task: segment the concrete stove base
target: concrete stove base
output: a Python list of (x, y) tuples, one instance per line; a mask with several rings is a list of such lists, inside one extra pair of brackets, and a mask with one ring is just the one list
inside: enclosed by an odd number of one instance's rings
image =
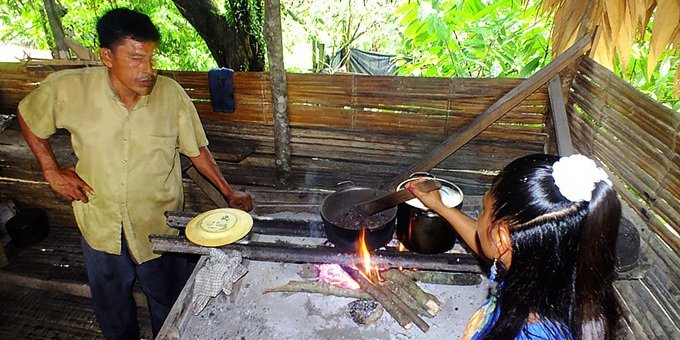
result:
[(354, 299), (308, 293), (271, 293), (263, 294), (264, 289), (283, 285), (292, 280), (301, 280), (297, 274), (301, 266), (296, 264), (250, 261), (248, 265), (249, 270), (234, 298), (221, 295), (211, 301), (199, 315), (194, 316), (190, 309), (192, 280), (185, 288), (159, 335), (160, 338), (203, 339), (322, 339), (326, 340), (341, 339), (455, 339), (460, 338), (469, 317), (486, 299), (488, 283), (485, 279), (477, 286), (455, 286), (418, 283), (423, 289), (437, 296), (442, 303), (441, 310), (435, 318), (423, 318), (431, 327), (426, 334), (415, 326), (409, 330), (403, 328), (385, 311), (379, 320), (369, 325), (357, 325), (349, 316), (347, 305)]

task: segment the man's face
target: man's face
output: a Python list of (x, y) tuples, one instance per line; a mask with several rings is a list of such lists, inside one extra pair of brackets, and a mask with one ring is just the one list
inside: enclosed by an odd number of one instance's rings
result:
[(136, 94), (141, 96), (149, 94), (152, 90), (156, 80), (156, 72), (153, 67), (153, 58), (155, 50), (158, 45), (154, 42), (141, 42), (129, 38), (125, 38), (111, 49), (103, 48), (101, 50), (102, 61), (109, 68), (112, 84), (119, 95), (123, 95)]

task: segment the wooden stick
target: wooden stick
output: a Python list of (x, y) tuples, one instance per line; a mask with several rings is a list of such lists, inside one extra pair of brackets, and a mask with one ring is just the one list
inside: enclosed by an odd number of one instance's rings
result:
[(362, 290), (371, 296), (377, 301), (382, 304), (383, 307), (403, 328), (408, 329), (412, 328), (414, 322), (412, 317), (407, 312), (409, 311), (414, 312), (409, 309), (405, 310), (397, 304), (396, 299), (392, 296), (387, 294), (382, 290), (367, 280), (359, 273), (353, 270), (347, 270), (350, 275), (358, 282)]
[[(376, 213), (390, 208), (415, 197), (409, 190), (402, 188), (402, 189), (363, 203), (356, 205), (357, 209), (366, 216), (370, 216)], [(418, 190), (425, 192), (429, 192), (441, 188), (441, 183), (435, 180), (425, 180), (427, 181), (419, 182), (415, 185)]]
[(362, 274), (355, 270), (347, 269), (348, 273), (357, 281), (362, 289), (381, 303), (386, 310), (406, 329), (410, 329), (409, 323), (415, 323), (423, 332), (427, 332), (429, 329), (429, 325), (412, 309), (405, 303), (395, 295), (388, 290), (367, 280)]
[(463, 286), (476, 285), (480, 284), (482, 281), (482, 276), (477, 273), (455, 273), (447, 272), (425, 271), (415, 271), (408, 270), (401, 272), (405, 275), (418, 282), (435, 284)]
[(385, 278), (398, 283), (408, 291), (410, 295), (414, 297), (416, 301), (423, 304), (429, 314), (436, 315), (440, 309), (441, 303), (436, 296), (433, 295), (424, 291), (416, 284), (414, 280), (407, 276), (397, 269), (392, 269), (382, 272), (382, 274)]
[(286, 292), (290, 293), (303, 292), (317, 293), (326, 295), (330, 295), (342, 297), (347, 297), (361, 299), (370, 299), (373, 297), (364, 291), (344, 288), (328, 284), (315, 281), (289, 281), (288, 283), (282, 286), (269, 288), (264, 289), (263, 293), (280, 292)]
[(401, 285), (391, 280), (387, 280), (379, 284), (383, 287), (387, 289), (394, 294), (407, 305), (412, 309), (414, 309), (418, 314), (423, 316), (432, 317), (436, 316), (436, 312), (432, 313), (431, 311), (427, 309), (425, 304), (423, 301), (419, 301), (413, 296), (409, 293), (407, 289)]

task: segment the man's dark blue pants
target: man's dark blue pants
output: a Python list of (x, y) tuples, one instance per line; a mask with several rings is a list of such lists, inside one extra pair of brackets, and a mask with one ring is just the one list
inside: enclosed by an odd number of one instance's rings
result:
[(181, 255), (166, 254), (157, 259), (151, 260), (138, 265), (132, 260), (124, 237), (123, 236), (121, 255), (112, 255), (92, 249), (83, 238), (81, 242), (92, 296), (92, 302), (97, 319), (104, 336), (110, 340), (139, 339), (140, 334), (137, 316), (137, 309), (133, 296), (133, 286), (137, 278), (146, 298), (151, 318), (152, 328), (154, 338), (158, 333), (171, 308), (189, 277), (190, 271), (187, 259)]

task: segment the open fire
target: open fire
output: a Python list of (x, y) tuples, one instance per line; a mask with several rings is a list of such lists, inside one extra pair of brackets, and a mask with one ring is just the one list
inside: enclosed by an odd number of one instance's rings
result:
[[(373, 264), (370, 252), (366, 243), (365, 236), (365, 228), (361, 233), (356, 243), (356, 250), (360, 260), (358, 263), (354, 263), (348, 267), (358, 272), (368, 281), (375, 285), (384, 280), (380, 275), (381, 271), (389, 268), (380, 268), (380, 266)], [(339, 287), (358, 290), (360, 286), (339, 264), (321, 264), (316, 266), (319, 270), (319, 282), (325, 283)]]
[[(359, 261), (345, 267), (337, 264), (323, 264), (315, 266), (319, 269), (318, 282), (347, 289), (362, 290), (371, 296), (385, 308), (404, 328), (408, 329), (414, 324), (424, 331), (428, 331), (429, 325), (417, 314), (420, 313), (431, 318), (438, 312), (440, 303), (435, 297), (419, 289), (413, 280), (407, 277), (398, 269), (383, 268), (373, 263), (369, 249), (366, 243), (364, 228), (357, 241), (356, 246)], [(390, 279), (383, 279), (380, 273), (384, 271), (385, 275), (389, 274)], [(411, 306), (421, 306), (419, 310)]]

